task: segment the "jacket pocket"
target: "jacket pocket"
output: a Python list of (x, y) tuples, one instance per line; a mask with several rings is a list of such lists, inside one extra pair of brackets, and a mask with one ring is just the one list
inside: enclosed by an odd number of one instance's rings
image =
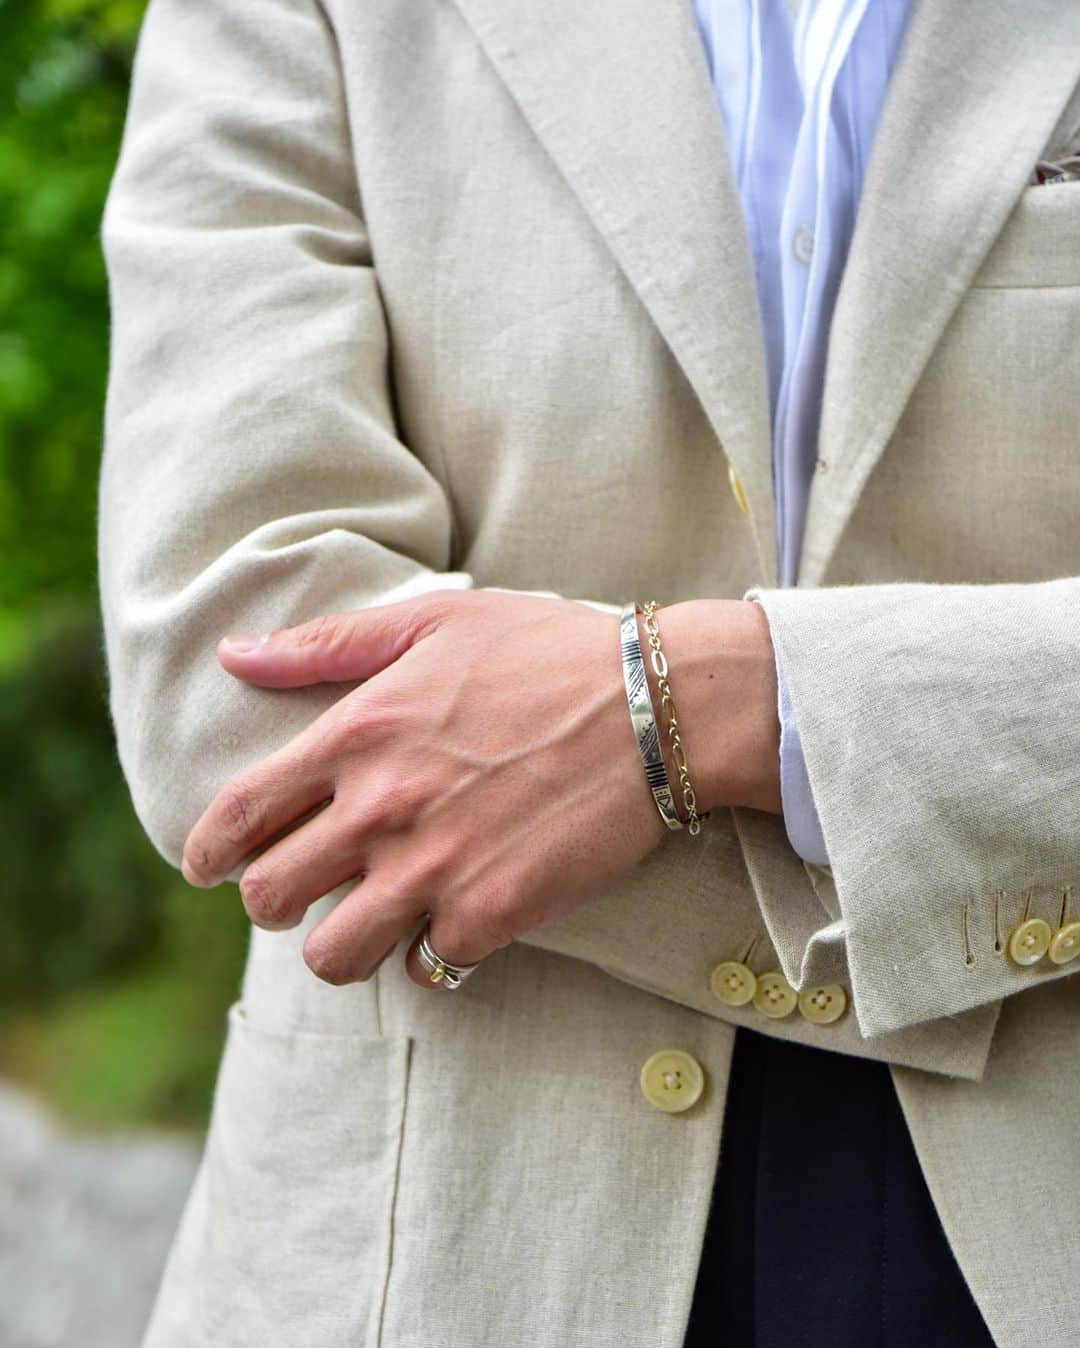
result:
[(205, 1343), (216, 1346), (257, 1344), (318, 1348), (347, 1344), (352, 1348), (377, 1343), (391, 1253), (392, 1217), (409, 1067), (410, 1038), (269, 1031), (252, 1022), (240, 1000), (231, 1007), (204, 1158), (205, 1199), (192, 1235), (201, 1245), (195, 1256), (200, 1269), (191, 1316), (203, 1318)]

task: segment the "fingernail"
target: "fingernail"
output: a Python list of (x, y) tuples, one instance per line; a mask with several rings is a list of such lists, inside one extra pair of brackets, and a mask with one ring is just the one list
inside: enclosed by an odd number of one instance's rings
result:
[(245, 652), (255, 649), (263, 645), (267, 641), (269, 633), (241, 633), (229, 634), (222, 639), (223, 643), (231, 647), (234, 651)]

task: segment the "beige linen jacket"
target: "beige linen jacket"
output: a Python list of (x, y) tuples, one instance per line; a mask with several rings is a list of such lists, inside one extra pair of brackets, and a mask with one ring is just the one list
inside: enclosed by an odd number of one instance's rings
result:
[[(1080, 182), (1029, 187), (1033, 164), (1080, 135), (1079, 0), (919, 0), (887, 95), (830, 339), (820, 447), (797, 589), (778, 589), (765, 359), (745, 230), (689, 0), (151, 0), (139, 44), (125, 135), (101, 225), (113, 305), (100, 509), (100, 578), (112, 717), (136, 812), (157, 848), (176, 866), (188, 830), (226, 780), (289, 740), (348, 689), (260, 690), (224, 673), (214, 647), (225, 631), (269, 628), (447, 586), (532, 590), (614, 608), (629, 598), (760, 597), (786, 669), (832, 868), (804, 866), (777, 817), (742, 808), (716, 811), (700, 838), (677, 833), (599, 899), (492, 956), (454, 996), (417, 988), (395, 953), (368, 983), (333, 989), (311, 976), (299, 954), (305, 933), (350, 886), (323, 897), (295, 932), (254, 932), (243, 988), (232, 1010), (205, 1155), (164, 1276), (145, 1347), (679, 1348), (685, 1331), (717, 1157), (735, 1026), (886, 1061), (958, 1264), (1002, 1348), (1080, 1344), (1080, 1298), (1070, 1271), (1080, 1247), (1080, 961), (1017, 966), (1002, 948), (1026, 901), (1056, 929), (1066, 886), (1080, 910)], [(778, 966), (797, 990), (839, 981), (852, 1004), (831, 1026), (722, 1004), (708, 974), (757, 935), (757, 971)], [(640, 1065), (661, 1047), (692, 1053), (706, 1074), (702, 1099), (681, 1114), (657, 1110), (639, 1087)]]

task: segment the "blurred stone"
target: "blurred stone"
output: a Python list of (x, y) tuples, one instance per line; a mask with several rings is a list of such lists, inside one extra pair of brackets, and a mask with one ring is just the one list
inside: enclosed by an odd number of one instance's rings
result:
[(0, 1081), (0, 1344), (5, 1348), (137, 1348), (146, 1325), (166, 1255), (197, 1166), (201, 1145), (197, 1137), (145, 1131), (86, 1135), (62, 1125), (22, 1089)]

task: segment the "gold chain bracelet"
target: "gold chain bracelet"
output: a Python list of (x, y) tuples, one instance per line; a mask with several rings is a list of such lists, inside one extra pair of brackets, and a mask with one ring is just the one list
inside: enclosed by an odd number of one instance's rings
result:
[(688, 821), (687, 827), (690, 834), (696, 836), (701, 830), (701, 825), (709, 816), (709, 812), (697, 813), (695, 793), (689, 779), (685, 750), (680, 737), (676, 712), (669, 682), (667, 661), (661, 649), (659, 628), (655, 615), (658, 606), (656, 600), (649, 600), (642, 607), (645, 627), (651, 652), (651, 662), (656, 675), (671, 745), (672, 758), (678, 772)]

